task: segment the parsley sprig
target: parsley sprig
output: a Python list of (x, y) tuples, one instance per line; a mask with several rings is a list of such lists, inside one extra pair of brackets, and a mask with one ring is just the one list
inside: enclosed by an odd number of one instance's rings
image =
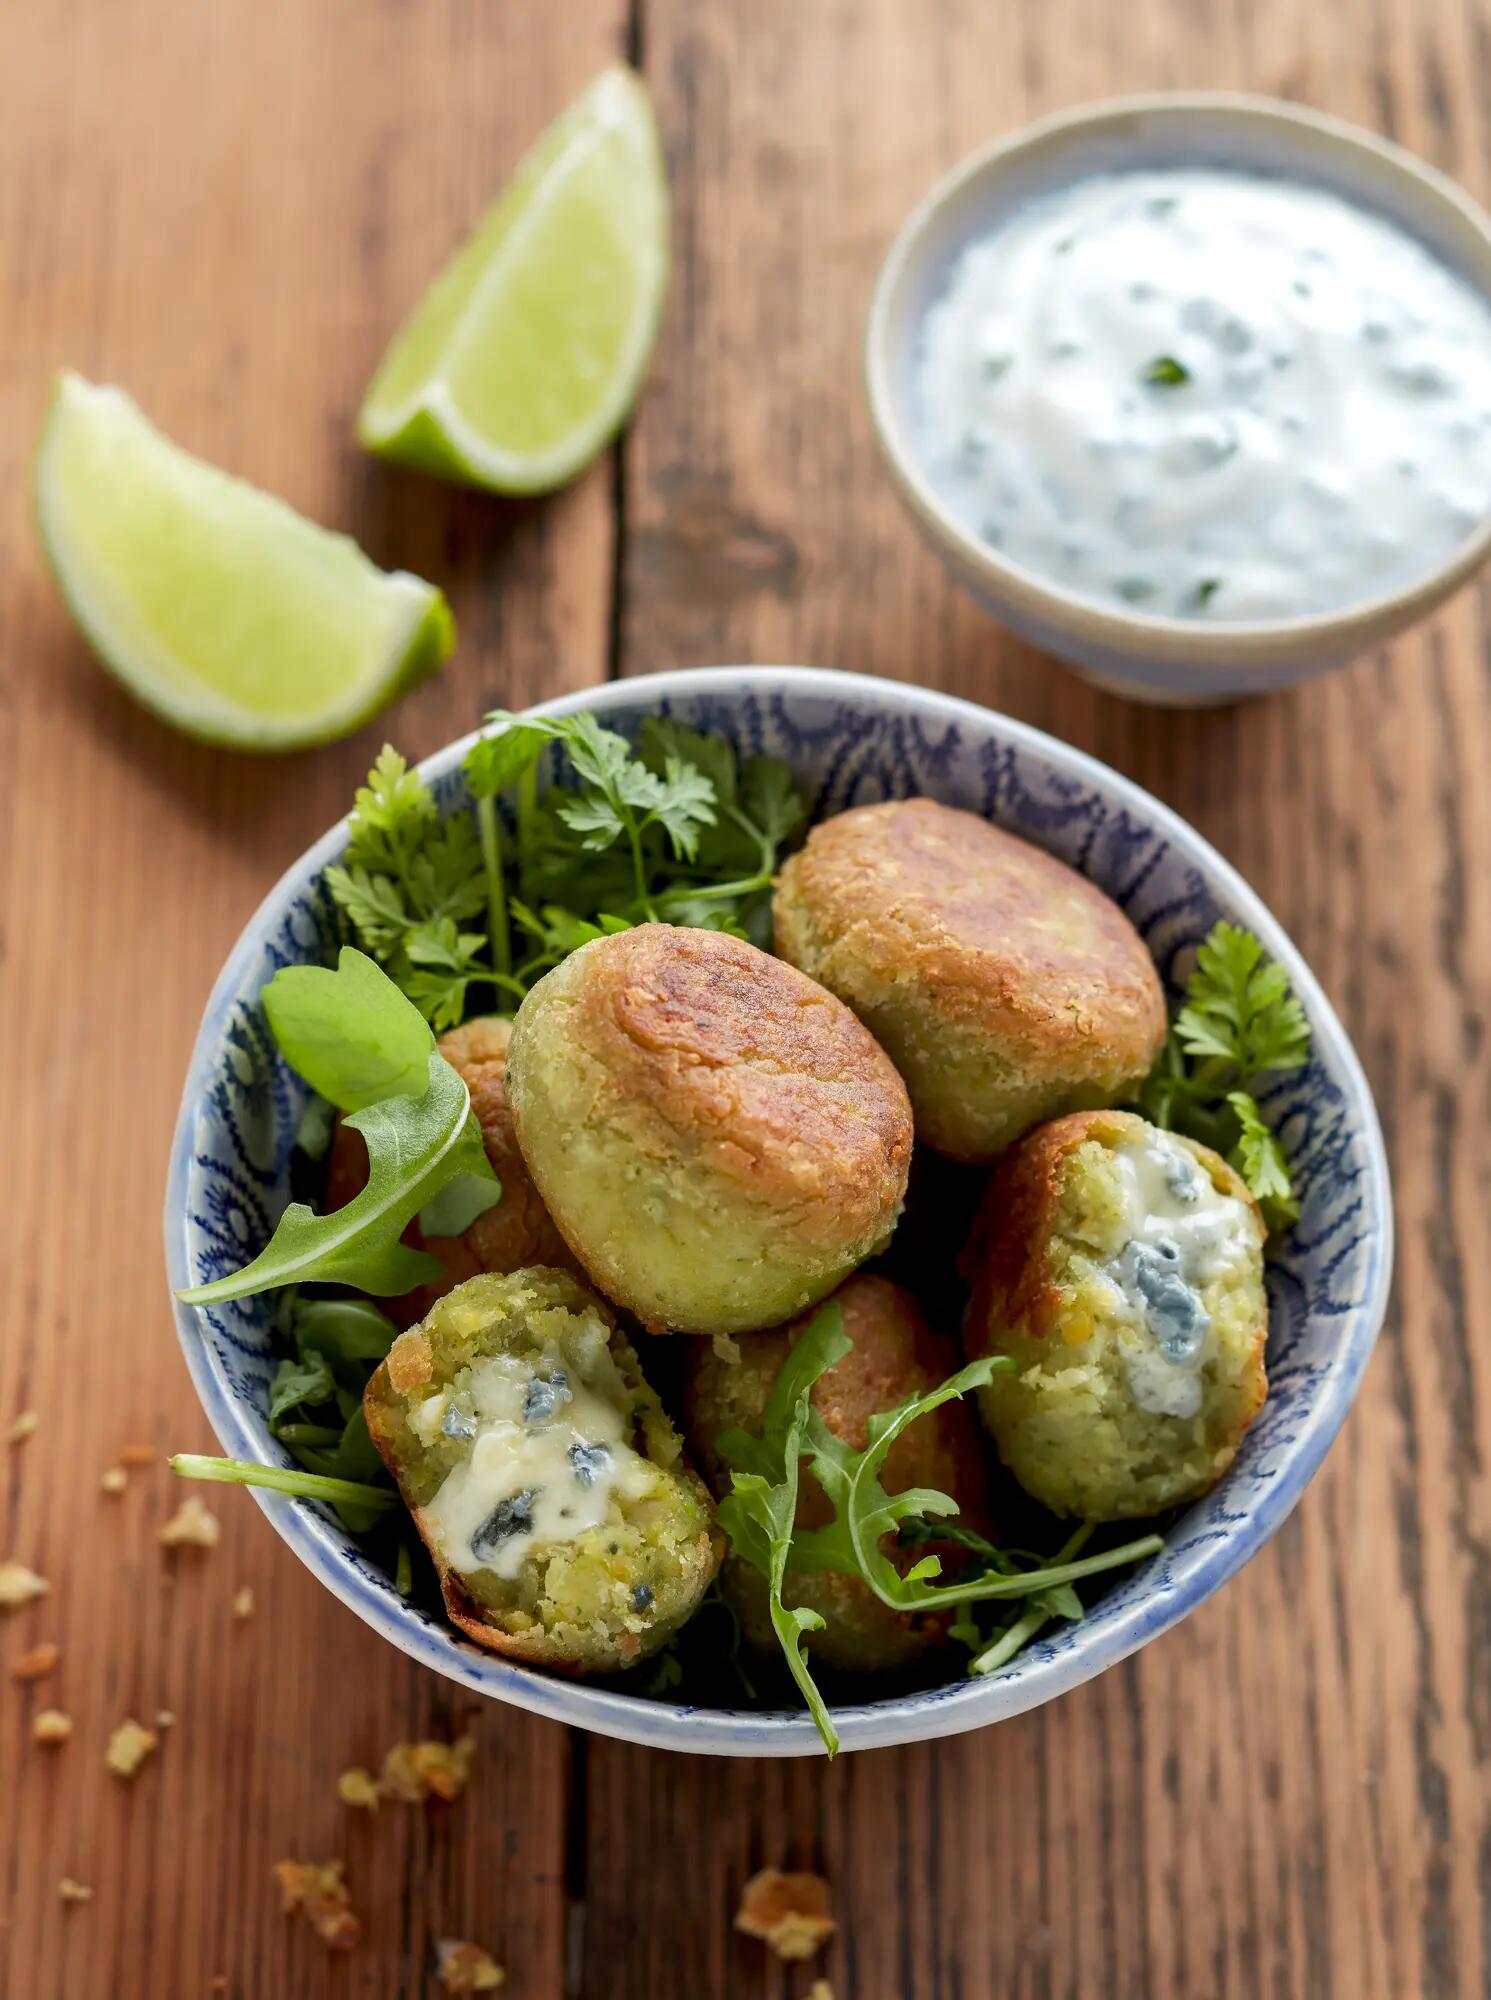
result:
[(1310, 1056), (1308, 1018), (1281, 965), (1265, 959), (1260, 941), (1248, 931), (1221, 920), (1198, 948), (1197, 961), (1157, 1066), (1139, 1093), (1139, 1107), (1153, 1122), (1208, 1144), (1228, 1158), (1256, 1197), (1271, 1230), (1287, 1227), (1299, 1214), (1290, 1169), (1279, 1140), (1260, 1107), (1256, 1093), (1267, 1079), (1304, 1067)]
[[(839, 1307), (831, 1301), (815, 1315), (791, 1349), (772, 1388), (759, 1436), (734, 1428), (720, 1435), (715, 1447), (731, 1469), (731, 1492), (720, 1502), (719, 1517), (735, 1553), (767, 1579), (772, 1622), (786, 1660), (832, 1757), (839, 1745), (831, 1714), (813, 1678), (802, 1641), (824, 1622), (817, 1612), (783, 1603), (785, 1577), (794, 1572), (834, 1571), (859, 1578), (884, 1604), (899, 1612), (938, 1611), (1015, 1599), (1027, 1600), (1027, 1618), (1014, 1620), (987, 1644), (982, 1637), (971, 1671), (988, 1673), (1009, 1660), (1051, 1615), (1080, 1616), (1083, 1608), (1069, 1588), (1081, 1579), (1149, 1557), (1163, 1546), (1153, 1534), (1085, 1558), (1071, 1542), (1055, 1559), (1005, 1557), (975, 1535), (978, 1559), (941, 1584), (941, 1556), (933, 1548), (902, 1571), (885, 1545), (886, 1538), (968, 1544), (969, 1532), (951, 1523), (958, 1503), (935, 1488), (887, 1493), (879, 1477), (891, 1445), (919, 1418), (1017, 1365), (1007, 1357), (986, 1357), (969, 1364), (931, 1392), (912, 1396), (868, 1421), (866, 1446), (857, 1451), (831, 1432), (810, 1401), (813, 1384), (851, 1348)], [(822, 1527), (803, 1531), (794, 1523), (803, 1459), (832, 1506), (832, 1519)]]
[[(455, 1025), (475, 1010), (473, 987), (486, 1003), (509, 1009), (552, 966), (589, 940), (648, 920), (724, 929), (768, 943), (770, 886), (781, 850), (801, 824), (805, 810), (785, 765), (765, 757), (739, 761), (731, 745), (664, 717), (645, 720), (637, 748), (589, 714), (533, 719), (497, 710), (463, 766), (473, 809), (442, 820), (427, 787), (396, 752), (386, 746), (356, 797), (345, 860), (327, 871), (327, 884), (360, 940), (438, 1031)], [(560, 745), (574, 782), (538, 787), (539, 762), (550, 744)]]

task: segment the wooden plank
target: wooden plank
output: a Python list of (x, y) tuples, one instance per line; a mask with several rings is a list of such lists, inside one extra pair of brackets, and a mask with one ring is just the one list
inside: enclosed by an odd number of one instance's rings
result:
[[(547, 508), (507, 508), (374, 466), (351, 442), (355, 401), (391, 328), (540, 125), (621, 47), (621, 0), (522, 5), (302, 6), (295, 0), (18, 0), (0, 13), (0, 262), (6, 311), (0, 373), (0, 667), (8, 772), (0, 799), (0, 1100), (8, 1107), (0, 1248), (8, 1301), (0, 1358), (0, 1429), (25, 1405), (41, 1413), (38, 1435), (0, 1460), (0, 1558), (19, 1556), (53, 1579), (49, 1600), (0, 1626), (0, 1992), (29, 2000), (427, 1993), (436, 1936), (478, 1937), (507, 1960), (511, 1993), (551, 2000), (563, 1983), (566, 1748), (562, 1731), (465, 1698), (379, 1643), (300, 1569), (244, 1494), (221, 1495), (222, 1547), (167, 1563), (154, 1532), (181, 1496), (163, 1471), (137, 1475), (122, 1500), (102, 1497), (98, 1477), (122, 1444), (211, 1448), (176, 1349), (162, 1281), (158, 1206), (176, 1101), (200, 1007), (228, 945), (278, 871), (345, 808), (385, 729), (415, 755), (465, 730), (490, 703), (518, 705), (606, 673), (612, 513), (606, 466)], [(24, 477), (52, 369), (63, 362), (127, 386), (171, 435), (358, 536), (376, 557), (434, 575), (452, 594), (463, 642), (448, 671), (352, 742), (310, 757), (255, 762), (184, 743), (134, 708), (96, 671), (43, 575), (28, 521)], [(369, 1823), (338, 1805), (336, 1774), (406, 1737), (473, 1727), (481, 1745), (469, 1796), (446, 1813), (389, 1807)], [(269, 1864), (281, 1855), (345, 1858), (368, 1939), (344, 1964), (279, 1914)], [(179, 1719), (132, 1790), (104, 1772), (106, 1734), (129, 1712), (148, 1720), (164, 1705)], [(24, 1693), (7, 1676), (11, 1656), (47, 1636), (64, 1647), (59, 1675)], [(46, 1702), (71, 1711), (76, 1733), (64, 1751), (34, 1749), (30, 1718)], [(93, 1885), (92, 1904), (65, 1911), (56, 1888), (63, 1873)], [(237, 1625), (229, 1603), (242, 1583), (256, 1591), (255, 1617)]]
[(1135, 1660), (1048, 1710), (947, 1745), (794, 1768), (672, 1760), (599, 1743), (588, 1749), (587, 2000), (669, 1991), (735, 1997), (800, 1992), (803, 1984), (724, 1932), (743, 1879), (762, 1860), (825, 1869), (845, 1925), (824, 1967), (853, 2000), (1194, 1999), (1201, 1995), (1395, 2000), (1486, 1991), (1491, 1839), (1491, 1524), (1487, 1266), (1475, 1249), (1491, 1170), (1486, 1023), (1491, 917), (1472, 865), (1491, 849), (1484, 771), (1491, 748), (1487, 598), (1466, 593), (1427, 629), (1315, 688), (1229, 712), (1164, 715), (1101, 697), (982, 618), (921, 548), (879, 470), (859, 387), (862, 316), (880, 255), (913, 199), (970, 147), (1030, 116), (1086, 96), (1171, 84), (1280, 91), (1390, 130), (1487, 195), (1490, 16), (1485, 0), (1342, 0), (1333, 7), (1052, 0), (1039, 8), (868, 0), (714, 5), (650, 0), (643, 51), (670, 148), (680, 266), (651, 395), (628, 447), (623, 665), (629, 670), (711, 662), (806, 661), (884, 673), (971, 695), (1090, 748), (1173, 803), (1231, 856), (1279, 912), (1341, 1007), (1378, 1091), (1393, 1151), (1402, 1238), (1398, 1302), (1355, 1415), (1297, 1516), (1223, 1596)]

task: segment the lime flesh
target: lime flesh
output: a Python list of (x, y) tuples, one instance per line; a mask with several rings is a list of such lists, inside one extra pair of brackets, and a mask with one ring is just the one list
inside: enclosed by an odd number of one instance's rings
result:
[(138, 699), (186, 732), (245, 749), (288, 749), (329, 740), (353, 729), (447, 658), (454, 642), (453, 622), (441, 592), (410, 574), (381, 572), (348, 538), (317, 527), (282, 502), (185, 453), (154, 429), (124, 392), (63, 373), (50, 404), (34, 468), (35, 503), (41, 543), (69, 607), (102, 660)]
[(545, 492), (571, 477), (611, 439), (631, 408), (654, 341), (667, 277), (667, 189), (655, 119), (643, 86), (629, 69), (605, 71), (536, 143), (504, 191), (398, 332), (374, 376), (359, 416), (358, 437), (371, 451), (425, 471), (511, 493)]

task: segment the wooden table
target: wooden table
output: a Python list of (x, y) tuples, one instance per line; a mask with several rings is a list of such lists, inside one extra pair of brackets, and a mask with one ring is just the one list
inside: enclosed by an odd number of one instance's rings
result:
[[(742, 1880), (764, 1861), (819, 1868), (832, 1880), (842, 1931), (822, 1964), (840, 2000), (1438, 1999), (1491, 1986), (1491, 1262), (1484, 1253), (1491, 1166), (1488, 597), (1467, 591), (1433, 624), (1320, 686), (1228, 712), (1164, 715), (1100, 697), (978, 615), (922, 549), (880, 474), (860, 391), (860, 332), (875, 265), (906, 208), (969, 147), (1046, 109), (1137, 86), (1241, 86), (1300, 97), (1392, 133), (1486, 196), (1491, 189), (1491, 3), (1479, 0), (679, 0), (381, 0), (6, 0), (0, 19), (0, 665), (4, 728), (0, 1424), (34, 1406), (39, 1432), (0, 1457), (0, 1549), (52, 1578), (51, 1598), (0, 1624), (0, 1660), (55, 1637), (62, 1666), (34, 1689), (0, 1678), (0, 1991), (11, 2000), (432, 1995), (434, 1938), (476, 1937), (506, 1961), (514, 2000), (728, 2000), (807, 1991), (729, 1927)], [(168, 1137), (197, 1013), (228, 944), (276, 873), (340, 812), (385, 731), (415, 756), (467, 729), (479, 712), (655, 666), (808, 661), (918, 680), (982, 700), (1096, 752), (1186, 813), (1263, 891), (1338, 1003), (1375, 1084), (1394, 1159), (1401, 1231), (1397, 1301), (1355, 1414), (1297, 1515), (1221, 1597), (1128, 1664), (1038, 1714), (945, 1745), (780, 1766), (649, 1755), (474, 1702), (377, 1641), (300, 1569), (246, 1495), (221, 1495), (222, 1546), (168, 1561), (155, 1536), (180, 1494), (157, 1469), (111, 1499), (98, 1480), (123, 1445), (210, 1449), (166, 1310), (158, 1222)], [(257, 762), (186, 743), (133, 707), (93, 666), (40, 568), (22, 487), (51, 369), (62, 363), (128, 386), (170, 433), (449, 589), (463, 636), (450, 668), (357, 739), (311, 756)], [(379, 468), (353, 445), (351, 413), (389, 330), (541, 125), (607, 60), (639, 60), (658, 103), (674, 190), (675, 277), (648, 391), (623, 448), (550, 503), (509, 507)], [(473, 1728), (480, 1748), (470, 1794), (449, 1812), (348, 1813), (334, 1780), (400, 1738)], [(279, 1914), (269, 1868), (282, 1855), (345, 1858), (367, 1935), (344, 1959)], [(133, 1787), (104, 1771), (107, 1732), (165, 1706), (179, 1718)], [(75, 1719), (67, 1747), (34, 1748), (30, 1719), (47, 1702)], [(62, 1906), (63, 1875), (93, 1886), (88, 1905)]]

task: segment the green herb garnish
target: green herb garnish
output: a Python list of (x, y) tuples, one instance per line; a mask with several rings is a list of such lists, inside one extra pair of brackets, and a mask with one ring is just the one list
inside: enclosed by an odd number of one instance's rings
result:
[(1139, 1093), (1138, 1108), (1156, 1124), (1182, 1132), (1224, 1154), (1258, 1201), (1270, 1228), (1283, 1228), (1297, 1218), (1298, 1209), (1287, 1159), (1254, 1094), (1264, 1079), (1302, 1068), (1310, 1057), (1310, 1031), (1304, 1010), (1280, 965), (1264, 958), (1261, 943), (1252, 933), (1219, 921), (1199, 948), (1196, 965), (1157, 1066)]
[(378, 1515), (399, 1504), (399, 1497), (391, 1486), (385, 1488), (311, 1473), (293, 1468), (264, 1465), (257, 1462), (191, 1454), (175, 1454), (167, 1461), (175, 1474), (189, 1479), (261, 1487), (294, 1497), (317, 1500), (339, 1508), (353, 1506)]
[(1162, 355), (1154, 358), (1140, 371), (1140, 381), (1148, 385), (1163, 386), (1179, 386), (1191, 381), (1191, 371), (1175, 357), (1170, 355)]
[[(662, 717), (644, 721), (638, 748), (588, 715), (533, 720), (497, 711), (464, 766), (473, 811), (442, 821), (422, 779), (386, 747), (358, 795), (344, 864), (327, 870), (327, 883), (366, 948), (437, 1031), (455, 1025), (473, 1012), (473, 987), (507, 1010), (551, 967), (588, 940), (650, 920), (732, 930), (768, 943), (770, 887), (782, 846), (802, 821), (804, 810), (785, 765), (771, 759), (738, 760), (729, 744)], [(549, 744), (560, 745), (575, 780), (538, 791), (538, 762)], [(510, 795), (507, 816), (497, 809), (501, 795)]]
[(191, 1304), (214, 1303), (309, 1281), (342, 1283), (388, 1298), (441, 1275), (437, 1261), (398, 1240), (411, 1219), (434, 1206), (437, 1222), (459, 1222), (476, 1208), (472, 1184), (483, 1207), (497, 1187), (463, 1078), (435, 1049), (429, 1028), (388, 977), (361, 953), (344, 946), (336, 970), (296, 967), (280, 971), (265, 991), (266, 1015), (283, 1053), (331, 1101), (348, 1107), (345, 1122), (364, 1137), (369, 1159), (368, 1183), (346, 1206), (327, 1216), (298, 1201), (286, 1208), (268, 1245), (247, 1266), (211, 1283), (182, 1289), (177, 1296)]
[[(788, 1573), (830, 1570), (857, 1577), (894, 1611), (910, 1612), (1013, 1599), (1030, 1599), (1026, 1631), (1011, 1645), (1007, 1627), (993, 1647), (977, 1634), (983, 1657), (999, 1653), (985, 1673), (1007, 1660), (1052, 1615), (1081, 1616), (1080, 1601), (1060, 1593), (1080, 1579), (1143, 1559), (1163, 1547), (1154, 1534), (1091, 1557), (1079, 1558), (1070, 1546), (1057, 1559), (1028, 1568), (952, 1523), (958, 1503), (934, 1488), (887, 1494), (878, 1477), (886, 1455), (900, 1434), (920, 1417), (1017, 1364), (1003, 1356), (970, 1363), (938, 1388), (868, 1419), (866, 1448), (858, 1452), (831, 1433), (809, 1401), (813, 1384), (850, 1349), (839, 1307), (831, 1302), (817, 1313), (794, 1344), (773, 1385), (758, 1437), (733, 1428), (716, 1439), (716, 1449), (731, 1468), (732, 1491), (720, 1503), (719, 1516), (735, 1554), (767, 1579), (773, 1625), (785, 1657), (832, 1757), (839, 1740), (804, 1653), (803, 1637), (823, 1623), (818, 1613), (782, 1604), (783, 1584)], [(931, 1550), (903, 1573), (880, 1543), (892, 1532), (908, 1540), (976, 1542), (979, 1559), (952, 1581), (938, 1586), (941, 1558)], [(834, 1510), (825, 1527), (801, 1531), (795, 1526), (800, 1460), (805, 1457)]]

